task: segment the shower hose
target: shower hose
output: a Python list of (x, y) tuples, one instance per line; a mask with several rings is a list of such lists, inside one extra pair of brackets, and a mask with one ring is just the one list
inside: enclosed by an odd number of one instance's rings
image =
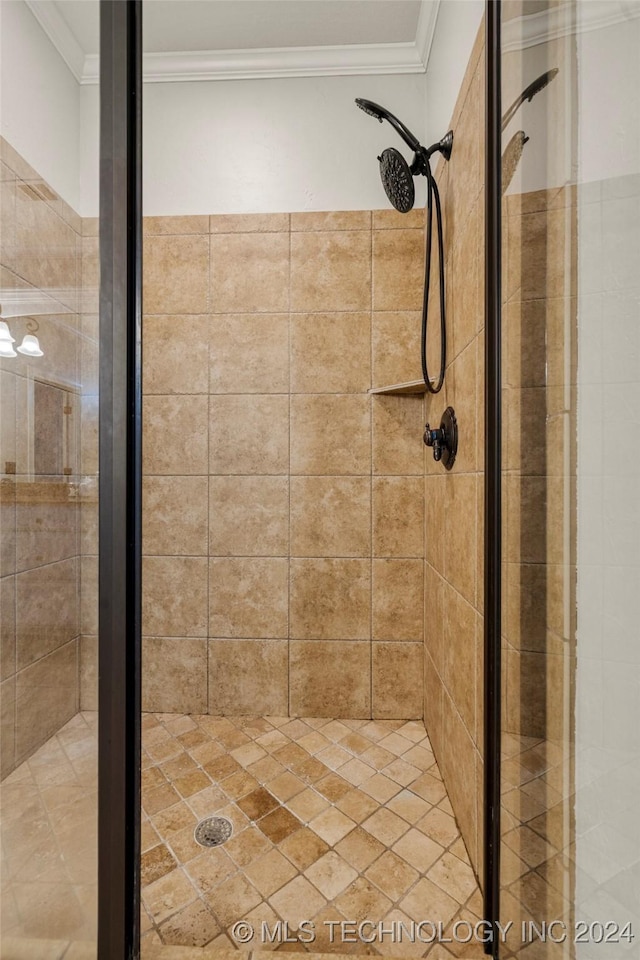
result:
[[(425, 276), (422, 313), (421, 352), (423, 377), (427, 391), (433, 394), (440, 392), (444, 381), (446, 362), (446, 323), (444, 269), (444, 247), (441, 202), (438, 188), (427, 161), (426, 168), (427, 190), (427, 211), (425, 265)], [(436, 214), (438, 241), (440, 320), (440, 371), (437, 379), (433, 383), (428, 370), (427, 351), (427, 339), (431, 265), (433, 213), (434, 204)]]

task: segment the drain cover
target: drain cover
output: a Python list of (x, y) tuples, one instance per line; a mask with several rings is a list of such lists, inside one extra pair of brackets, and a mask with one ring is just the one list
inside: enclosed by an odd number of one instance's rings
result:
[(194, 836), (197, 843), (205, 847), (212, 847), (220, 845), (226, 842), (230, 837), (232, 833), (232, 825), (231, 821), (224, 817), (216, 816), (202, 819), (195, 829)]

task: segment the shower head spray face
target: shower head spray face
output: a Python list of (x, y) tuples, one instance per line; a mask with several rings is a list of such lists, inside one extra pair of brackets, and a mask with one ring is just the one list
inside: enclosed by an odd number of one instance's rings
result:
[(378, 158), (380, 165), (380, 173), (384, 189), (389, 200), (396, 210), (402, 213), (407, 213), (413, 208), (415, 200), (415, 191), (413, 174), (407, 162), (401, 153), (396, 148), (386, 148)]

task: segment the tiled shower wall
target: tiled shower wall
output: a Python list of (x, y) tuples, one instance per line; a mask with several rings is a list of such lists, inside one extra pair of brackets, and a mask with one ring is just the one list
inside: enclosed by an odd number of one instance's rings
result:
[[(1, 401), (0, 424), (1, 577), (0, 581), (2, 742), (1, 749), (3, 776), (55, 733), (79, 708), (78, 680), (80, 613), (79, 506), (80, 489), (78, 437), (83, 349), (81, 306), (78, 299), (81, 250), (81, 220), (5, 140), (1, 141), (0, 287), (6, 307), (21, 294), (46, 305), (47, 315), (37, 315), (38, 336), (45, 355), (41, 358), (15, 357), (0, 360)], [(59, 394), (54, 408), (49, 394), (45, 416), (60, 439), (67, 436), (63, 468), (42, 465), (42, 436), (35, 431), (34, 406), (38, 382), (65, 389), (67, 411), (63, 413)], [(17, 346), (27, 331), (28, 317), (17, 317), (7, 321)]]
[[(444, 209), (447, 310), (447, 368), (443, 391), (426, 399), (426, 419), (436, 427), (446, 406), (453, 406), (458, 420), (459, 446), (454, 469), (449, 473), (426, 452), (425, 502), (426, 506), (425, 621), (425, 723), (476, 873), (482, 876), (482, 847), (483, 629), (484, 339), (484, 27), (482, 23), (469, 63), (453, 116), (454, 145), (450, 163), (440, 162), (436, 173)], [(429, 338), (432, 346), (430, 368), (436, 373), (439, 344), (434, 324)]]
[(143, 707), (148, 710), (232, 714), (258, 713), (347, 717), (421, 717), (423, 708), (423, 573), (424, 539), (423, 457), (421, 437), (422, 398), (368, 396), (369, 387), (406, 379), (408, 350), (415, 364), (408, 376), (417, 378), (423, 247), (423, 212), (403, 217), (388, 210), (280, 215), (150, 218), (145, 221), (144, 350), (144, 504)]

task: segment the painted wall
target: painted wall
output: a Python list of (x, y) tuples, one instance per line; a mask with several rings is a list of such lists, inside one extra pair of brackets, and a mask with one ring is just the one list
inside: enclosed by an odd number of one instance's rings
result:
[(0, 133), (76, 212), (79, 207), (80, 157), (80, 103), (78, 83), (26, 5), (22, 0), (4, 0), (0, 4), (1, 66), (0, 103)]
[[(398, 113), (419, 138), (425, 136), (426, 84), (424, 75), (389, 76), (332, 77), (145, 84), (144, 93), (144, 213), (149, 216), (285, 212), (369, 209), (385, 206), (386, 200), (379, 178), (376, 157), (386, 146), (405, 147), (393, 131), (357, 110), (353, 101), (359, 95), (382, 103)], [(81, 92), (83, 143), (82, 212), (93, 216), (97, 210), (97, 117), (98, 89), (86, 86)]]

